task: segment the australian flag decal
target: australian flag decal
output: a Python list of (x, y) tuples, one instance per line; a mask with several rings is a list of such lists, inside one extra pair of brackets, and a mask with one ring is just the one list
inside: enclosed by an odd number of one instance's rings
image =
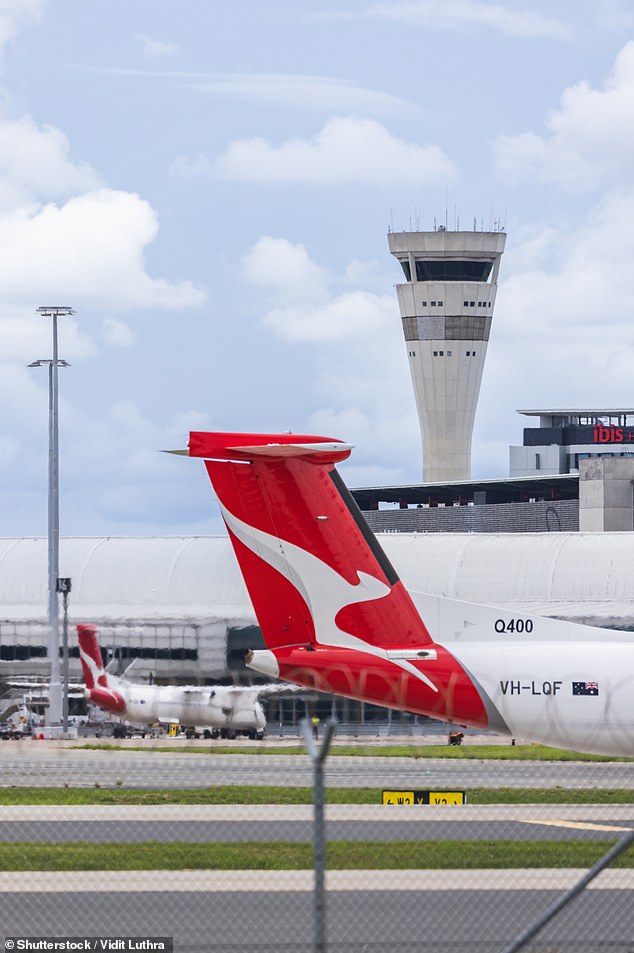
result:
[(599, 689), (598, 682), (594, 681), (572, 681), (572, 696), (599, 696)]

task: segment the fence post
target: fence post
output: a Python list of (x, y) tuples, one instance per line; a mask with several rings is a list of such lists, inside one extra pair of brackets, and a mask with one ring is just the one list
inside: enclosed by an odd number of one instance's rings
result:
[(505, 947), (502, 953), (517, 953), (521, 947), (536, 935), (550, 920), (585, 888), (591, 880), (595, 877), (617, 857), (634, 842), (634, 830), (625, 835), (604, 855), (592, 866), (582, 878), (551, 905), (537, 921), (527, 928), (509, 945)]
[(302, 718), (300, 725), (307, 751), (313, 764), (314, 777), (313, 784), (313, 800), (314, 814), (313, 837), (314, 895), (314, 953), (326, 953), (325, 871), (325, 848), (324, 795), (323, 766), (328, 753), (336, 725), (335, 719), (329, 719), (326, 724), (324, 736), (320, 749), (317, 748), (312, 732), (312, 727), (308, 718)]

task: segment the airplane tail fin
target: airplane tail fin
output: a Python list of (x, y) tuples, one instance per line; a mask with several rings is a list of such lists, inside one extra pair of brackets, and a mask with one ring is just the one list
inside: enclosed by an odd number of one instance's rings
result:
[(120, 693), (116, 691), (112, 684), (111, 678), (105, 670), (98, 639), (96, 626), (89, 624), (78, 624), (77, 630), (80, 658), (83, 671), (87, 698), (98, 706), (114, 712), (121, 712), (125, 707), (125, 703)]
[(330, 438), (309, 435), (209, 433), (192, 432), (189, 441), (189, 455), (204, 458), (209, 476), (218, 496), (225, 521), (268, 648), (319, 643), (343, 646), (408, 647), (428, 644), (432, 641), (407, 591), (365, 521), (334, 465), (350, 456), (351, 446)]
[(108, 687), (108, 676), (105, 670), (98, 640), (96, 626), (88, 624), (78, 624), (77, 629), (80, 657), (86, 688), (91, 689), (97, 687)]
[(327, 437), (288, 434), (192, 433), (189, 442), (189, 456), (204, 458), (267, 648), (249, 653), (246, 665), (270, 677), (280, 677), (304, 686), (405, 710), (487, 727), (487, 710), (474, 683), (449, 651), (434, 643), (410, 596), (370, 530), (334, 465), (350, 456), (351, 446)]

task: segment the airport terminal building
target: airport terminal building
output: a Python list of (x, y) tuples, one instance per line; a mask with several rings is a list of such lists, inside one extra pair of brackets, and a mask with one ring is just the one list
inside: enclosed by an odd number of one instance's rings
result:
[[(351, 491), (405, 585), (412, 590), (625, 630), (634, 628), (634, 589), (631, 570), (634, 565), (634, 460), (628, 446), (634, 443), (634, 410), (521, 411), (539, 419), (539, 426), (525, 428), (523, 447), (510, 447), (512, 475), (505, 479), (362, 488)], [(243, 664), (246, 650), (264, 645), (229, 539), (223, 536), (171, 537), (63, 537), (60, 544), (60, 572), (72, 579), (68, 618), (72, 677), (81, 677), (73, 629), (79, 621), (98, 624), (101, 644), (122, 669), (134, 661), (134, 678), (183, 681), (258, 680)], [(0, 538), (0, 677), (22, 674), (47, 675), (47, 538)]]
[[(208, 683), (219, 680), (258, 681), (243, 663), (246, 649), (262, 647), (261, 635), (228, 537), (198, 537), (62, 538), (60, 549), (60, 565), (73, 582), (68, 615), (71, 678), (82, 678), (75, 644), (75, 625), (81, 621), (98, 624), (101, 643), (123, 669), (134, 660), (131, 678)], [(634, 597), (631, 568), (634, 564), (634, 533), (391, 533), (379, 534), (380, 542), (406, 586), (412, 590), (620, 629), (634, 629)], [(47, 674), (47, 538), (0, 538), (0, 677)]]

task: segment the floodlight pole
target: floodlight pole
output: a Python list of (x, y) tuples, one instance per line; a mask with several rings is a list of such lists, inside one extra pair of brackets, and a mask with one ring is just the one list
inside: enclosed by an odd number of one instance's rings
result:
[(58, 357), (58, 317), (76, 313), (69, 307), (40, 307), (35, 310), (41, 315), (52, 318), (52, 359), (34, 361), (30, 366), (48, 365), (49, 450), (48, 455), (48, 635), (47, 650), (50, 666), (48, 725), (60, 725), (62, 714), (62, 696), (60, 680), (59, 637), (59, 611), (57, 587), (59, 572), (59, 438), (58, 415), (58, 366), (70, 366)]

